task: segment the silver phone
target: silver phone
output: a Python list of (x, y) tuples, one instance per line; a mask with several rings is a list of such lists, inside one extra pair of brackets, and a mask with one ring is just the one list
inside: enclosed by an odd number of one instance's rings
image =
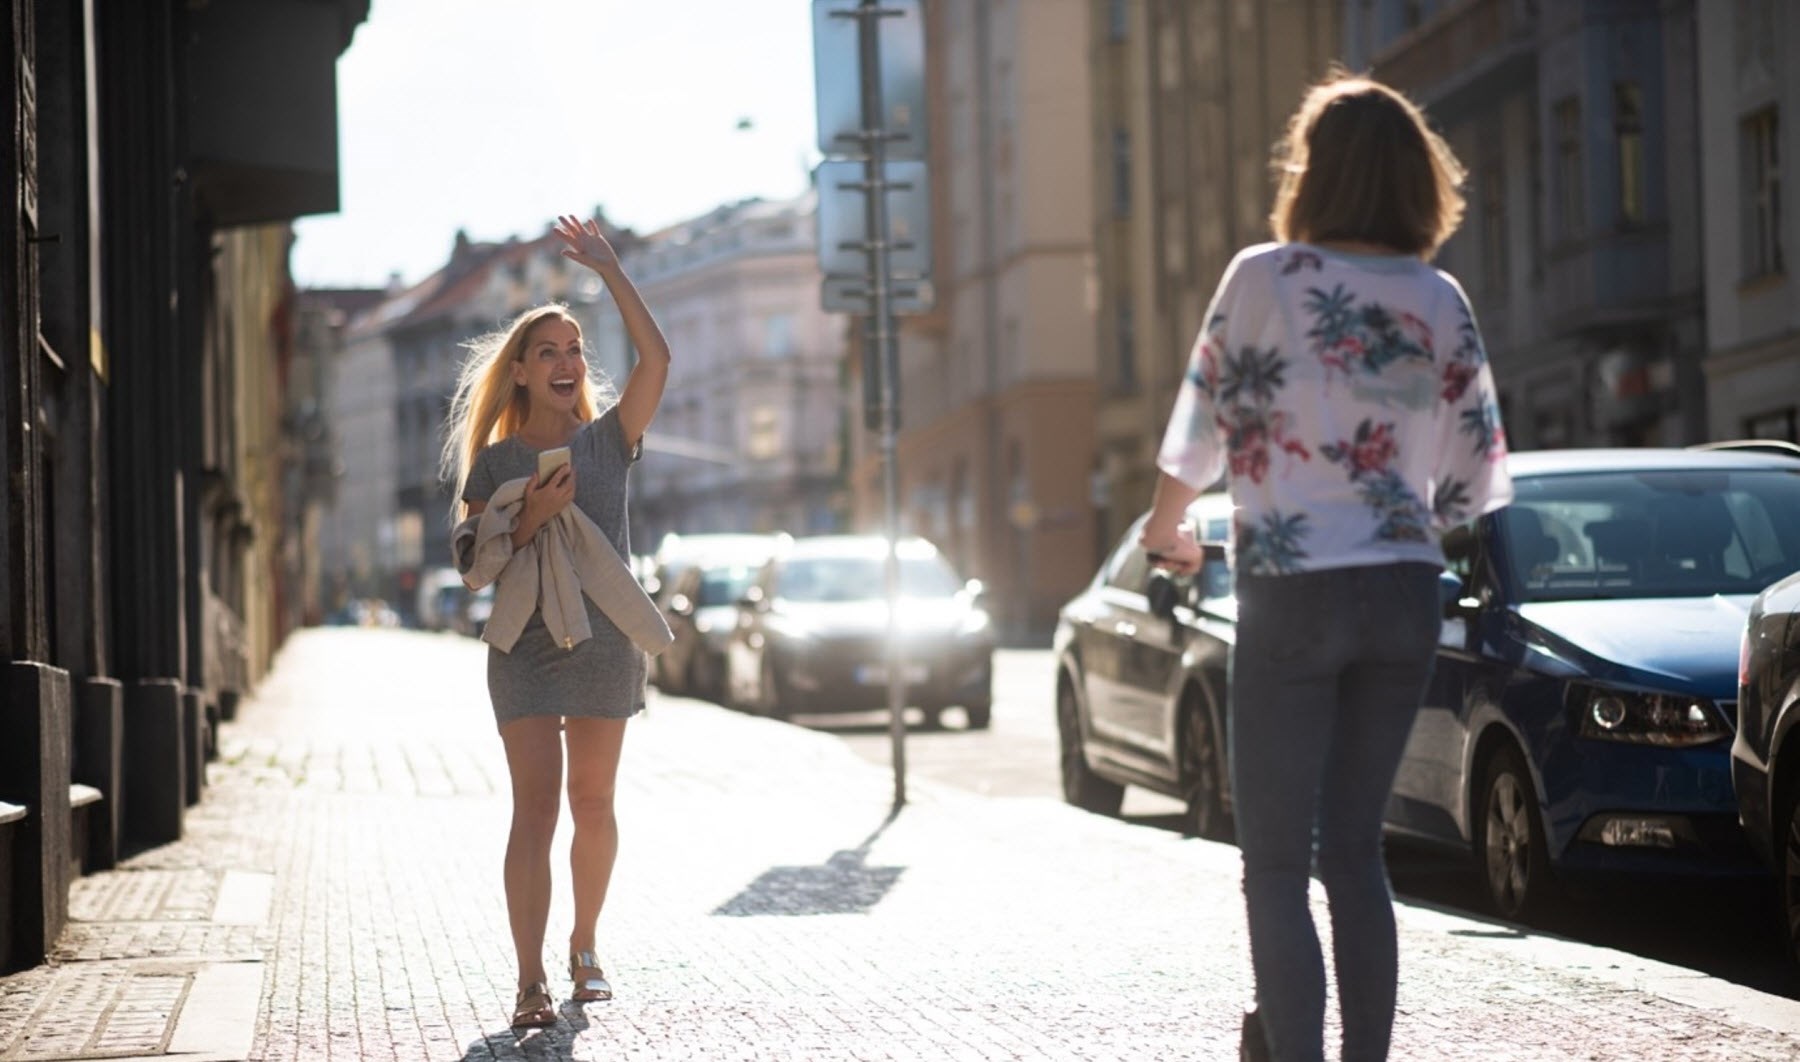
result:
[(541, 486), (548, 483), (553, 475), (562, 467), (569, 464), (571, 459), (570, 447), (564, 446), (543, 451), (539, 453), (537, 461), (537, 484)]

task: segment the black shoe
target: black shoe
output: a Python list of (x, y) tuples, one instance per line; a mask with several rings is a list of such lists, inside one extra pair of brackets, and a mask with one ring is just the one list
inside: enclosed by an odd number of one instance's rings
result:
[(1246, 1011), (1243, 1020), (1240, 1045), (1240, 1062), (1270, 1062), (1271, 1057), (1260, 1016), (1256, 1010)]

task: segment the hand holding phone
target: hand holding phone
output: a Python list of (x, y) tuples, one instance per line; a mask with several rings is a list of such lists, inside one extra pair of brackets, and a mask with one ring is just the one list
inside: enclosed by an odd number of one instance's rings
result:
[(546, 485), (558, 470), (570, 464), (571, 458), (570, 447), (564, 446), (543, 451), (538, 454), (536, 483), (539, 487)]

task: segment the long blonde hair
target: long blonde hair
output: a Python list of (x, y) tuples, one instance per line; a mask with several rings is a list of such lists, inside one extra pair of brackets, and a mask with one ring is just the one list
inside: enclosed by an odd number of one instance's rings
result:
[[(488, 445), (515, 434), (526, 422), (530, 409), (529, 391), (512, 380), (512, 366), (523, 357), (534, 327), (546, 320), (557, 317), (573, 326), (580, 338), (581, 326), (564, 305), (552, 303), (522, 312), (503, 328), (464, 343), (468, 353), (463, 362), (446, 421), (440, 469), (441, 478), (454, 484), (452, 515), (463, 513), (462, 493), (477, 455)], [(586, 373), (577, 394), (576, 414), (583, 421), (593, 420), (603, 406), (609, 407), (616, 400), (610, 384), (589, 356)]]

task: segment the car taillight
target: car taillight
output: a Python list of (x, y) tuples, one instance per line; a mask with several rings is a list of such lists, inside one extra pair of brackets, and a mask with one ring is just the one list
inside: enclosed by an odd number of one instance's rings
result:
[(1740, 691), (1748, 687), (1749, 681), (1750, 647), (1750, 631), (1748, 625), (1740, 637), (1740, 649), (1738, 661), (1738, 684)]

